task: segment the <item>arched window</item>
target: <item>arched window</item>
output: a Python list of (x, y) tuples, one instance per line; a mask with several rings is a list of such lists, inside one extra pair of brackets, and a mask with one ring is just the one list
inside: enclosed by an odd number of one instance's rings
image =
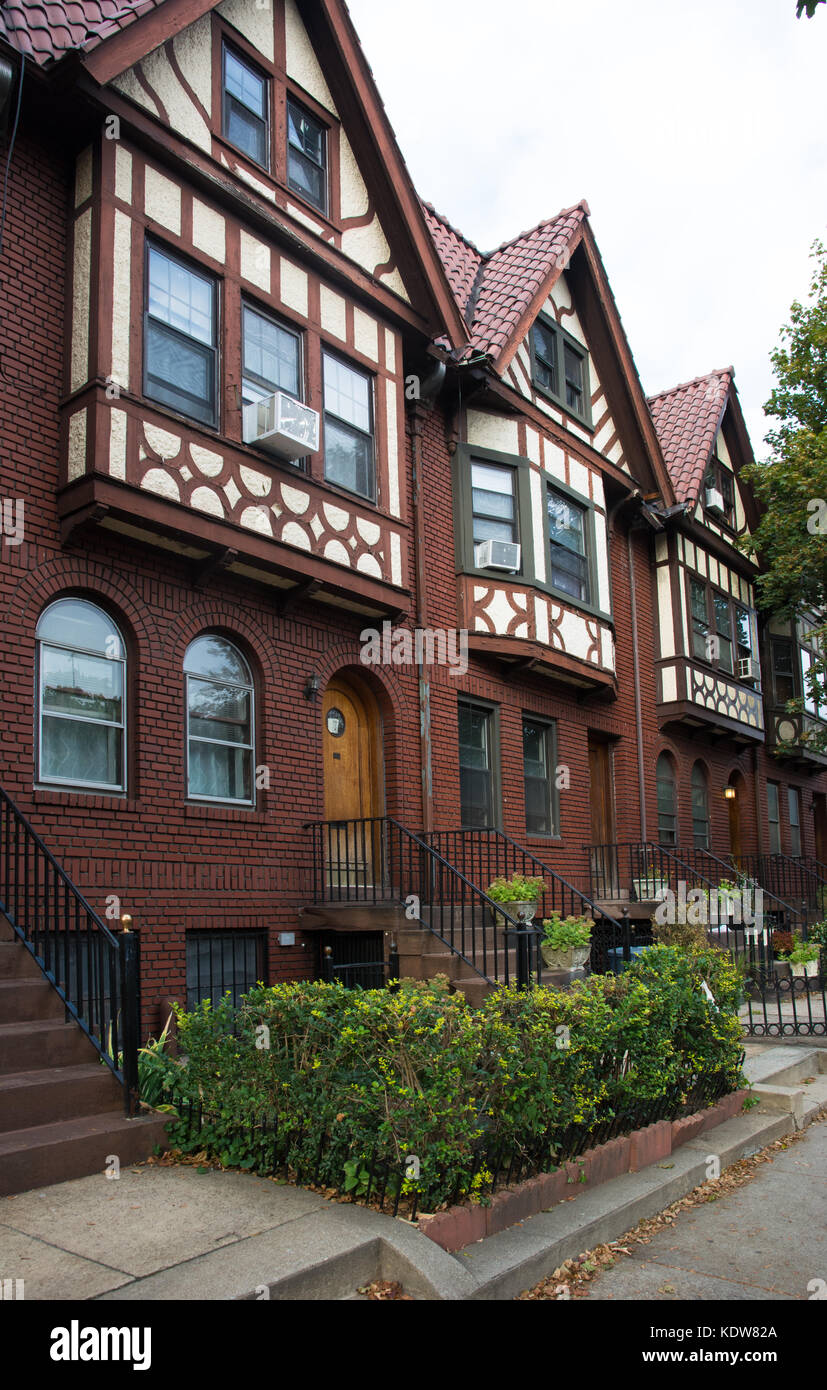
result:
[(38, 669), (38, 782), (114, 791), (125, 791), (126, 681), (126, 649), (119, 630), (105, 612), (83, 599), (71, 598), (55, 601), (42, 615), (37, 627)]
[(186, 684), (188, 763), (188, 796), (199, 800), (253, 804), (253, 681), (247, 662), (233, 644), (220, 636), (208, 634), (197, 638), (188, 649), (184, 665)]
[(672, 759), (666, 754), (661, 754), (657, 762), (656, 770), (659, 843), (666, 846), (677, 845), (677, 804), (676, 783)]
[(701, 763), (696, 763), (693, 768), (691, 781), (692, 787), (692, 811), (694, 844), (695, 848), (709, 849), (710, 828), (709, 819), (709, 807), (707, 778)]

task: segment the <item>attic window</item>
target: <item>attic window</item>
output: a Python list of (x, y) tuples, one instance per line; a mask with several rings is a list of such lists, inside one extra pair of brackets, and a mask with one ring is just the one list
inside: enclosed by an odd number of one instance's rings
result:
[(226, 46), (223, 51), (223, 131), (225, 138), (255, 163), (267, 169), (269, 142), (268, 97), (266, 80)]
[(542, 315), (534, 324), (531, 336), (532, 375), (535, 388), (539, 393), (553, 401), (589, 427), (591, 423), (588, 362), (588, 355), (584, 347), (550, 318)]
[(287, 103), (288, 149), (288, 186), (306, 201), (323, 213), (327, 213), (327, 132), (324, 126), (289, 97)]
[(704, 486), (705, 492), (711, 489), (717, 490), (723, 498), (724, 518), (729, 527), (735, 524), (735, 482), (733, 473), (716, 458), (711, 464), (707, 472)]

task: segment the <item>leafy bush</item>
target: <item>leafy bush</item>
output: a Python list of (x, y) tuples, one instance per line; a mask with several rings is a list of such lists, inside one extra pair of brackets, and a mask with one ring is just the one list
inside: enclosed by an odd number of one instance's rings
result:
[(675, 913), (676, 921), (661, 923), (655, 914), (652, 918), (652, 934), (657, 944), (679, 948), (691, 954), (703, 953), (708, 947), (707, 929), (705, 924), (687, 920), (687, 911), (679, 911)]
[(509, 879), (502, 877), (497, 878), (490, 883), (487, 890), (487, 896), (494, 901), (505, 904), (514, 902), (521, 903), (533, 903), (542, 897), (545, 891), (545, 882), (541, 877), (529, 878), (516, 874)]
[(794, 940), (791, 932), (779, 930), (772, 931), (771, 941), (773, 954), (777, 959), (785, 959), (794, 947)]
[[(402, 981), (397, 991), (352, 991), (322, 982), (256, 987), (235, 1010), (228, 999), (178, 1014), (179, 1040), (186, 1062), (165, 1061), (168, 1082), (181, 1099), (203, 1107), (208, 1122), (195, 1133), (181, 1107), (169, 1141), (186, 1151), (209, 1150), (225, 1165), (271, 1171), (275, 1140), (290, 1151), (290, 1169), (313, 1174), (322, 1184), (359, 1193), (374, 1158), (401, 1168), (412, 1154), (418, 1158), (418, 1176), (405, 1184), (418, 1190), (421, 1205), (434, 1209), (457, 1193), (474, 1196), (480, 1185), (478, 1150), (529, 1151), (546, 1167), (553, 1166), (556, 1145), (569, 1124), (589, 1129), (667, 1095), (676, 1114), (702, 1075), (717, 1074), (728, 1091), (740, 1084), (741, 1032), (736, 1010), (740, 975), (724, 953), (708, 949), (690, 956), (672, 947), (646, 949), (622, 976), (592, 977), (567, 992), (496, 990), (477, 1011), (441, 984)], [(705, 979), (716, 1001), (711, 1005), (700, 986)], [(254, 1122), (263, 1115), (271, 1117), (263, 1129)]]
[(570, 916), (563, 919), (559, 913), (553, 912), (550, 918), (543, 920), (544, 942), (556, 950), (565, 950), (589, 945), (595, 921), (584, 916)]

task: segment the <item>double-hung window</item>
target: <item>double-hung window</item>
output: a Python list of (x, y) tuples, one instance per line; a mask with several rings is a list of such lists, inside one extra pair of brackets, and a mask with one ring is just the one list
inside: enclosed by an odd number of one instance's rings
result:
[(325, 479), (349, 491), (373, 501), (376, 497), (372, 386), (371, 378), (365, 373), (352, 367), (328, 352), (323, 351)]
[(553, 587), (585, 603), (591, 603), (591, 580), (590, 575), (587, 510), (549, 487), (547, 501), (548, 528), (550, 551), (550, 582)]
[(525, 815), (527, 835), (547, 837), (559, 834), (558, 823), (556, 786), (556, 729), (554, 724), (525, 716), (523, 723), (524, 783), (525, 793)]
[(692, 644), (693, 654), (695, 658), (708, 661), (711, 657), (710, 638), (710, 628), (707, 604), (707, 593), (706, 586), (695, 579), (690, 579), (690, 595), (692, 626)]
[(669, 755), (664, 753), (658, 759), (656, 767), (656, 777), (659, 844), (667, 846), (677, 844), (677, 788), (673, 764)]
[(327, 132), (325, 126), (313, 117), (293, 100), (287, 99), (287, 128), (288, 136), (287, 159), (287, 181), (290, 188), (323, 214), (327, 213), (328, 192), (327, 163)]
[(795, 680), (793, 660), (793, 644), (790, 640), (782, 638), (772, 638), (770, 643), (773, 701), (776, 706), (784, 706), (795, 698)]
[(533, 329), (534, 367), (535, 382), (551, 395), (560, 396), (558, 350), (558, 341), (556, 333), (547, 325), (538, 319)]
[(733, 674), (733, 632), (732, 617), (729, 600), (723, 594), (713, 593), (713, 602), (717, 643), (717, 660), (720, 667), (729, 674)]
[(156, 245), (147, 246), (145, 329), (144, 393), (148, 397), (209, 425), (215, 425), (217, 414), (217, 286), (212, 276), (194, 269)]
[(269, 167), (269, 120), (267, 80), (226, 45), (223, 50), (223, 131), (225, 138), (254, 162), (265, 168)]
[(278, 391), (282, 391), (296, 399), (300, 399), (302, 394), (301, 338), (299, 334), (286, 328), (271, 318), (245, 304), (242, 311), (242, 400), (245, 405), (258, 401)]
[(474, 546), (489, 539), (515, 543), (519, 538), (518, 533), (516, 492), (517, 478), (514, 468), (475, 461), (471, 467), (472, 494), (473, 536)]
[(709, 849), (710, 828), (709, 813), (708, 788), (706, 776), (702, 766), (697, 762), (693, 767), (691, 781), (692, 801), (693, 838), (695, 848)]
[(38, 777), (41, 782), (118, 792), (125, 790), (126, 678), (126, 652), (121, 634), (106, 613), (85, 600), (70, 598), (54, 602), (42, 616), (37, 626), (39, 706)]
[(216, 802), (232, 802), (250, 805), (254, 800), (253, 783), (253, 681), (247, 662), (234, 645), (220, 636), (207, 634), (196, 639), (188, 649), (184, 667), (186, 683), (188, 764), (188, 796), (193, 799)]
[(730, 527), (734, 527), (736, 514), (735, 503), (735, 484), (734, 475), (726, 466), (716, 459), (710, 466), (705, 477), (705, 491), (714, 490), (720, 492), (723, 500), (724, 519)]
[(770, 853), (778, 855), (781, 851), (779, 796), (779, 785), (768, 781), (767, 786), (769, 841)]
[(494, 738), (494, 711), (462, 701), (459, 705), (459, 748), (461, 823), (463, 829), (478, 828), (492, 828), (495, 824)]
[(790, 830), (790, 843), (791, 855), (796, 858), (801, 856), (801, 806), (799, 789), (792, 787), (788, 787), (788, 806)]

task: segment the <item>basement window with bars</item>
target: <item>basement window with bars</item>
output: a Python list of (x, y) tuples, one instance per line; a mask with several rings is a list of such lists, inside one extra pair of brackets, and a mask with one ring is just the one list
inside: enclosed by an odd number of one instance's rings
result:
[(187, 1008), (191, 1011), (206, 999), (217, 1002), (229, 992), (232, 1004), (238, 1006), (243, 995), (265, 979), (266, 969), (266, 933), (257, 933), (208, 931), (188, 931), (186, 937), (186, 972)]

